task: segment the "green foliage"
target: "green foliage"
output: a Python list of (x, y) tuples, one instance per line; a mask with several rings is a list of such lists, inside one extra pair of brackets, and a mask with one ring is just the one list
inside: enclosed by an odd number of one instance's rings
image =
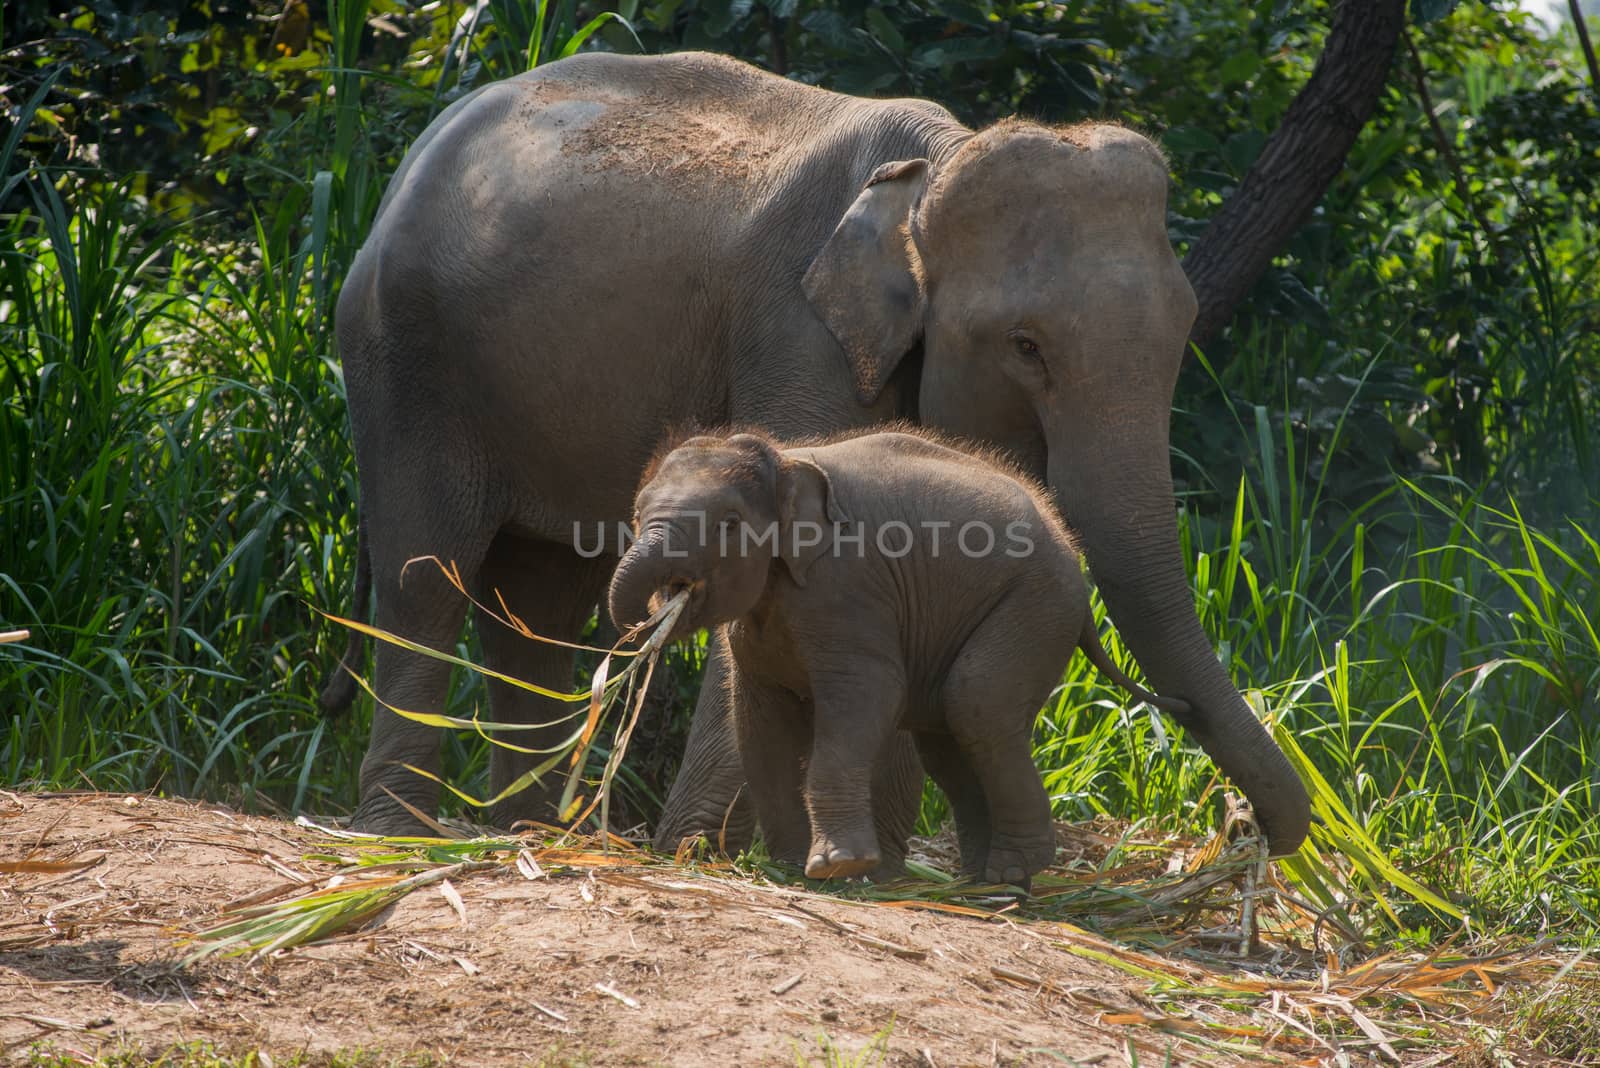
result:
[(41, 161), (61, 163), (72, 159), (74, 140), (86, 150), (71, 162), (91, 165), (97, 162), (119, 172), (135, 170), (134, 161), (199, 147), (192, 140), (217, 136), (234, 108), (212, 123), (206, 106), (219, 104), (215, 88), (206, 85), (217, 64), (214, 53), (220, 48), (239, 48), (250, 37), (255, 4), (224, 0), (212, 5), (210, 15), (171, 0), (134, 7), (97, 0), (60, 11), (47, 4), (25, 3), (8, 15), (8, 35), (13, 45), (5, 55), (7, 74), (31, 88), (58, 67), (65, 75), (58, 101), (41, 113), (42, 127), (30, 136), (31, 147), (42, 147)]
[[(342, 421), (342, 407), (330, 365), (306, 353), (327, 351), (319, 320), (299, 304), (309, 271), (309, 250), (277, 260), (283, 232), (263, 221), (255, 244), (225, 257), (180, 244), (177, 230), (151, 222), (120, 183), (72, 209), (50, 184), (33, 181), (34, 210), (8, 219), (0, 250), (11, 307), (7, 319), (0, 435), (8, 460), (0, 477), (0, 510), (6, 618), (27, 622), (36, 633), (0, 678), (0, 704), (17, 710), (0, 745), (0, 761), (10, 780), (163, 781), (176, 792), (202, 793), (230, 782), (271, 789), (300, 805), (343, 769), (313, 768), (325, 726), (311, 713), (306, 681), (312, 634), (298, 597), (325, 598), (328, 567), (346, 564), (334, 543), (350, 475), (320, 428)], [(289, 225), (299, 210), (291, 197), (278, 226)]]
[[(1524, 13), (1471, 3), (1447, 18), (1408, 30), (1418, 44), (1421, 70), (1402, 48), (1378, 117), (1365, 131), (1329, 195), (1291, 243), (1282, 265), (1263, 279), (1231, 335), (1213, 343), (1206, 355), (1222, 370), (1215, 386), (1196, 370), (1185, 385), (1199, 434), (1178, 427), (1179, 444), (1195, 456), (1240, 455), (1223, 440), (1227, 404), (1267, 404), (1295, 430), (1301, 449), (1327, 462), (1332, 417), (1359, 380), (1366, 379), (1360, 432), (1343, 436), (1340, 495), (1354, 499), (1390, 482), (1390, 468), (1417, 477), (1441, 471), (1515, 495), (1531, 515), (1552, 520), (1589, 514), (1600, 473), (1590, 426), (1600, 399), (1600, 279), (1597, 275), (1595, 189), (1600, 187), (1600, 115), (1577, 60), (1561, 43), (1536, 37)], [(1175, 154), (1180, 184), (1200, 170), (1222, 170), (1220, 152), (1181, 145)], [(1435, 135), (1423, 106), (1419, 72), (1444, 140)]]
[[(574, 54), (596, 33), (608, 25), (617, 25), (631, 35), (632, 29), (626, 18), (614, 11), (603, 11), (579, 26), (576, 0), (486, 0), (477, 4), (464, 16), (451, 38), (452, 47), (445, 60), (445, 68), (456, 72), (451, 98), (484, 83), (517, 74), (548, 61)], [(448, 78), (441, 77), (439, 85), (444, 86)]]
[(624, 12), (635, 9), (646, 47), (703, 48), (751, 57), (798, 79), (858, 94), (927, 96), (946, 103), (968, 120), (986, 121), (1014, 113), (1093, 113), (1100, 105), (1099, 81), (1110, 76), (1087, 4), (1046, 4), (1027, 2), (937, 2), (837, 0), (800, 4), (793, 1), (765, 4), (724, 0), (689, 0), (678, 2), (620, 5)]

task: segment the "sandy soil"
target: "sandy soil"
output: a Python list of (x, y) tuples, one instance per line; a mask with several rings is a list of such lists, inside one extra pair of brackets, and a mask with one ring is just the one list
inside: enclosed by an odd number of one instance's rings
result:
[(225, 907), (324, 885), (335, 871), (324, 833), (269, 818), (242, 815), (217, 805), (118, 796), (0, 794), (0, 1064), (26, 1060), (32, 1044), (83, 1052), (206, 1039), (220, 1050), (310, 1054), (313, 1064), (353, 1048), (381, 1055), (379, 1063), (748, 1065), (828, 1063), (819, 1036), (853, 1058), (877, 1036), (888, 1065), (1234, 1063), (1238, 1056), (1113, 1019), (1162, 1014), (1145, 994), (1150, 983), (1061, 947), (1069, 928), (857, 903), (750, 879), (721, 878), (660, 865), (551, 870), (531, 880), (508, 864), (415, 891), (367, 930), (256, 960), (211, 958), (185, 967), (181, 935), (215, 922)]

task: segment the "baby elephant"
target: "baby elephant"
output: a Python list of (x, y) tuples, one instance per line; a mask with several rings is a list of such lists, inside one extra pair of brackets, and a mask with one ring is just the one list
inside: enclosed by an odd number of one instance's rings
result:
[(994, 459), (959, 450), (919, 430), (897, 429), (787, 447), (753, 433), (689, 438), (650, 466), (636, 497), (635, 541), (617, 568), (608, 596), (612, 618), (622, 629), (645, 619), (664, 599), (687, 589), (690, 596), (673, 638), (725, 623), (729, 640), (731, 703), (750, 796), (773, 856), (803, 863), (808, 877), (851, 876), (894, 867), (902, 860), (910, 826), (894, 826), (873, 802), (896, 772), (896, 728), (910, 731), (923, 764), (950, 799), (967, 874), (1023, 886), (1055, 856), (1050, 804), (1031, 756), (1031, 727), (1076, 646), (1104, 673), (1140, 698), (1182, 714), (1187, 706), (1143, 692), (1115, 668), (1097, 641), (1079, 558), (1041, 486)]

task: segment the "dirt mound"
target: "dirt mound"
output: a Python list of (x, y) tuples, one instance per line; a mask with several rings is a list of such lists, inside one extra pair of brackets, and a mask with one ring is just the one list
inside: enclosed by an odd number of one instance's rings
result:
[[(989, 1064), (1068, 1057), (1080, 1063), (1124, 1055), (1124, 1030), (1094, 1021), (1102, 1007), (1140, 1008), (1141, 996), (1124, 975), (1052, 948), (1040, 932), (1017, 925), (860, 904), (793, 890), (707, 878), (687, 871), (603, 869), (528, 880), (510, 866), (453, 885), (460, 907), (436, 887), (409, 895), (377, 928), (253, 963), (213, 959), (185, 968), (177, 934), (211, 923), (224, 908), (295, 883), (321, 884), (333, 869), (308, 857), (328, 848), (326, 836), (278, 820), (240, 815), (221, 806), (132, 798), (20, 796), (4, 806), (5, 861), (35, 867), (0, 877), (0, 1046), (10, 1057), (47, 1034), (58, 1049), (92, 1050), (120, 1044), (154, 1047), (204, 1037), (222, 1049), (325, 1053), (354, 1048), (397, 1055), (426, 1054), (462, 1065), (548, 1060), (615, 1064), (796, 1064), (797, 1053), (819, 1056), (819, 1035), (847, 1052), (886, 1039), (890, 1063)], [(1059, 993), (1039, 993), (995, 977), (994, 968), (1037, 977)]]
[[(348, 845), (321, 831), (206, 804), (103, 795), (0, 795), (0, 1063), (25, 1062), (35, 1044), (86, 1055), (115, 1048), (166, 1049), (176, 1042), (204, 1039), (223, 1052), (305, 1056), (314, 1065), (356, 1049), (381, 1063), (518, 1064), (857, 1064), (924, 1065), (1233, 1063), (1241, 1059), (1304, 1063), (1336, 1056), (1347, 1065), (1394, 1054), (1366, 1013), (1343, 1031), (1289, 1018), (1320, 997), (1346, 1006), (1418, 971), (1352, 973), (1351, 995), (1329, 980), (1285, 979), (1282, 1000), (1262, 981), (1263, 966), (1227, 976), (1174, 960), (1170, 975), (1150, 970), (1156, 959), (1065, 924), (925, 902), (857, 902), (783, 886), (756, 876), (697, 872), (637, 852), (617, 858), (533, 846), (518, 863), (491, 863), (413, 891), (366, 927), (322, 943), (254, 958), (214, 956), (185, 965), (195, 946), (181, 936), (215, 924), (225, 910), (320, 889), (350, 860)], [(418, 868), (416, 856), (397, 852), (391, 865), (367, 859), (359, 874)], [(1186, 990), (1180, 1006), (1157, 988)], [(1412, 983), (1412, 1002), (1434, 988)]]

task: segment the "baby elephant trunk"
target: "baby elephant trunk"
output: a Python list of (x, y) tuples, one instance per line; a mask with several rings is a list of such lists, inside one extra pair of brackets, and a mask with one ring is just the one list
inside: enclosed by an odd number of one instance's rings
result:
[(1133, 682), (1111, 659), (1101, 644), (1092, 617), (1086, 620), (1078, 646), (1089, 660), (1099, 671), (1139, 700), (1150, 704), (1160, 710), (1179, 718), (1188, 716), (1191, 710), (1189, 703), (1179, 698), (1158, 696)]
[(657, 532), (636, 542), (624, 556), (613, 576), (608, 595), (608, 605), (613, 622), (619, 630), (623, 631), (648, 619), (653, 611), (652, 599), (657, 592), (669, 592), (676, 586), (686, 586), (689, 580), (679, 573), (684, 561), (667, 557), (663, 554), (664, 536)]

